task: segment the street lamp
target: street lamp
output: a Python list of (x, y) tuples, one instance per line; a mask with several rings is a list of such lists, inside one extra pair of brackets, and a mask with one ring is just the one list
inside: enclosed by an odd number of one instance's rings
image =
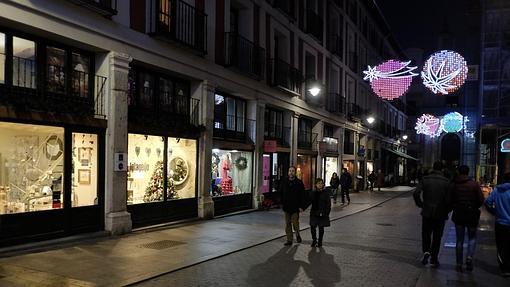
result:
[(408, 136), (407, 135), (403, 135), (402, 138), (403, 140), (407, 140), (408, 138)]
[(369, 116), (366, 120), (369, 124), (371, 124), (375, 122), (375, 118), (373, 116)]
[(316, 96), (321, 92), (321, 88), (317, 86), (313, 86), (309, 88), (308, 91), (309, 91), (311, 95), (315, 97)]

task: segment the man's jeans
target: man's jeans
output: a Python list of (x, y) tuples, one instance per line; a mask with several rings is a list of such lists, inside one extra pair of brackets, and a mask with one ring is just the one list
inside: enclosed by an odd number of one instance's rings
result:
[(445, 220), (441, 219), (437, 219), (422, 217), (422, 249), (423, 253), (428, 252), (431, 254), (431, 262), (437, 262), (440, 248), (441, 244), (441, 240), (445, 224)]
[(293, 213), (291, 213), (285, 212), (285, 219), (286, 225), (285, 230), (288, 242), (292, 242), (293, 240), (293, 228), (296, 235), (296, 237), (300, 237), (299, 230), (299, 212)]

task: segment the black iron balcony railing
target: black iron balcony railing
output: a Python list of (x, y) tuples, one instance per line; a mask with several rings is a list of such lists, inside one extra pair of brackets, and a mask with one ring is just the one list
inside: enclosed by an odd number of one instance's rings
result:
[[(207, 54), (207, 14), (201, 11), (181, 0), (151, 0), (151, 11), (155, 13), (151, 13), (150, 30), (150, 34), (179, 43), (185, 46), (193, 49), (201, 54)], [(152, 5), (156, 5), (154, 9)]]
[(298, 131), (298, 148), (315, 150), (317, 141), (318, 134), (306, 131)]
[(295, 13), (296, 9), (294, 0), (267, 0), (273, 7), (278, 9), (293, 19), (295, 19)]
[(325, 137), (323, 138), (323, 142), (325, 145), (325, 151), (327, 152), (334, 153), (338, 153), (338, 144), (339, 142), (337, 138), (331, 137)]
[(109, 17), (117, 14), (117, 0), (69, 0), (69, 1), (74, 3), (77, 5), (82, 6), (99, 14), (106, 17)]
[(300, 94), (301, 90), (301, 84), (303, 81), (303, 77), (300, 72), (300, 71), (284, 61), (279, 59), (271, 59), (268, 65), (269, 69), (268, 78), (270, 80), (270, 84), (274, 86), (278, 86), (282, 88), (295, 94)]
[(330, 35), (328, 38), (328, 44), (327, 42), (328, 50), (331, 52), (336, 55), (341, 59), (343, 59), (343, 40), (341, 36), (337, 35)]
[(354, 153), (354, 143), (352, 142), (344, 142), (344, 148), (343, 153), (346, 154), (353, 155)]
[(225, 66), (229, 67), (233, 67), (245, 74), (258, 80), (262, 79), (264, 75), (265, 63), (265, 49), (262, 48), (256, 45), (252, 42), (236, 33), (227, 32), (225, 35), (226, 46), (225, 44)]
[[(46, 71), (44, 79), (38, 73), (38, 69), (34, 60), (14, 56), (10, 59), (6, 59), (6, 62), (12, 63), (12, 73), (7, 80), (4, 76), (4, 80), (0, 85), (0, 101), (4, 101), (8, 104), (26, 110), (55, 112), (60, 113), (68, 113), (86, 116), (93, 116), (102, 118), (106, 118), (104, 103), (107, 78), (79, 71), (72, 71), (69, 75), (64, 67), (60, 66), (48, 65), (43, 69)], [(0, 58), (5, 58), (5, 55), (0, 54)]]
[(307, 9), (306, 16), (307, 14), (306, 23), (306, 32), (312, 35), (318, 40), (322, 43), (323, 37), (323, 21), (321, 17), (314, 11), (310, 9)]
[(354, 103), (349, 103), (346, 105), (347, 109), (347, 113), (351, 119), (361, 119), (361, 118), (363, 114), (363, 109), (358, 105)]
[(264, 130), (265, 139), (272, 139), (277, 141), (278, 145), (282, 146), (283, 147), (290, 147), (291, 131), (290, 127), (286, 127), (279, 125), (270, 124), (265, 126), (265, 132)]
[(214, 124), (213, 136), (217, 138), (238, 140), (243, 141), (252, 140), (252, 136), (254, 139), (255, 125), (255, 120), (246, 119), (245, 117), (233, 116), (226, 116), (226, 119), (215, 119)]
[(345, 100), (340, 94), (336, 93), (329, 93), (327, 98), (326, 109), (328, 111), (332, 113), (345, 113)]

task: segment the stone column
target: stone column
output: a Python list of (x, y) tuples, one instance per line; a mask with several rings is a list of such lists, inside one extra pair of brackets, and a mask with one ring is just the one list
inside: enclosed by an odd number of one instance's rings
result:
[(248, 120), (253, 120), (255, 125), (253, 130), (248, 130), (251, 138), (255, 145), (253, 171), (253, 208), (258, 208), (261, 203), (261, 192), (260, 192), (263, 181), (263, 176), (262, 172), (263, 168), (264, 138), (265, 105), (265, 103), (255, 100), (249, 100), (247, 108), (247, 116)]
[(290, 147), (291, 152), (290, 157), (290, 166), (294, 165), (294, 167), (297, 163), (297, 158), (298, 138), (299, 115), (300, 116), (297, 112), (292, 115), (291, 124), (291, 143)]
[[(317, 159), (316, 170), (315, 178), (311, 179), (314, 181), (316, 177), (317, 178), (322, 178), (324, 173), (323, 168), (323, 156), (320, 152), (319, 147), (319, 142), (323, 141), (324, 121), (320, 121), (313, 127), (312, 132), (317, 134), (316, 142), (312, 144), (316, 145), (313, 148), (318, 151)], [(323, 180), (326, 182), (326, 179)]]
[(108, 118), (106, 140), (106, 172), (105, 205), (105, 229), (113, 235), (123, 234), (131, 231), (132, 227), (131, 217), (127, 210), (127, 171), (114, 171), (114, 157), (115, 153), (127, 153), (128, 147), (128, 104), (127, 100), (128, 80), (129, 64), (132, 59), (129, 55), (113, 52), (108, 55), (109, 61), (109, 76), (110, 92), (107, 104), (108, 114)]
[(210, 194), (211, 184), (211, 162), (213, 142), (214, 112), (214, 103), (215, 91), (214, 87), (206, 81), (203, 81), (199, 90), (201, 101), (201, 111), (200, 120), (201, 124), (205, 126), (205, 129), (202, 133), (199, 140), (199, 148), (198, 181), (198, 215), (200, 218), (209, 219), (214, 217), (214, 203)]

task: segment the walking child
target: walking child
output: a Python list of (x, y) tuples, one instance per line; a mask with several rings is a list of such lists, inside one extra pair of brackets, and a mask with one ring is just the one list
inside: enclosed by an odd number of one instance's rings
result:
[[(312, 192), (311, 201), (312, 206), (310, 212), (310, 221), (312, 240), (311, 247), (321, 247), (323, 242), (324, 228), (330, 226), (330, 221), (329, 216), (331, 208), (331, 200), (329, 194), (325, 191), (324, 186), (324, 182), (322, 178), (317, 178), (315, 182), (316, 190)], [(317, 226), (319, 230), (319, 236), (317, 241)]]

